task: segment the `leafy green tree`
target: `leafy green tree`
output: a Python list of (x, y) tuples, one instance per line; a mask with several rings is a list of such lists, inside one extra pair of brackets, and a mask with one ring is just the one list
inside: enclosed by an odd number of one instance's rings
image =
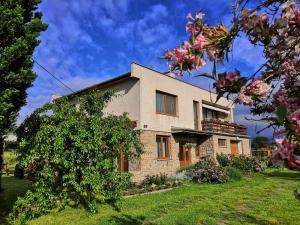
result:
[(252, 149), (258, 150), (258, 149), (269, 146), (270, 144), (270, 142), (268, 138), (263, 136), (258, 136), (254, 138), (252, 142)]
[(91, 212), (96, 212), (94, 205), (95, 201), (108, 202), (116, 207), (121, 195), (121, 190), (129, 183), (129, 175), (118, 171), (117, 159), (122, 151), (125, 157), (131, 159), (139, 157), (143, 151), (143, 147), (140, 141), (140, 130), (134, 130), (129, 119), (125, 113), (119, 116), (111, 115), (104, 115), (103, 110), (106, 105), (111, 99), (113, 94), (110, 90), (101, 94), (95, 92), (79, 99), (79, 107), (72, 103), (66, 98), (57, 99), (55, 103), (50, 103), (35, 111), (19, 128), (18, 133), (22, 139), (20, 146), (22, 156), (21, 161), (24, 167), (32, 163), (38, 163), (40, 168), (37, 174), (34, 190), (28, 192), (24, 198), (19, 198), (14, 207), (12, 217), (21, 224), (28, 220), (48, 212), (54, 208), (63, 209), (66, 205), (75, 206), (82, 205)]
[[(26, 102), (26, 91), (32, 84), (36, 77), (36, 75), (32, 70), (33, 64), (32, 55), (35, 48), (39, 45), (40, 41), (38, 38), (39, 34), (47, 28), (47, 25), (41, 21), (42, 14), (36, 11), (41, 0), (1, 0), (0, 3), (0, 166), (2, 166), (3, 160), (3, 137), (14, 125), (19, 110)], [(1, 173), (0, 175), (0, 190), (1, 188)]]

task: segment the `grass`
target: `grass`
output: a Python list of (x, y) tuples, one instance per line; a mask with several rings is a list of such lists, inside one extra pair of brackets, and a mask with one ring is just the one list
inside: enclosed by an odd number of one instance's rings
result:
[(13, 177), (6, 177), (2, 176), (2, 183), (4, 190), (3, 192), (0, 192), (0, 223), (1, 225), (6, 224), (6, 220), (5, 218), (10, 211), (11, 211), (12, 207), (18, 196), (23, 196), (30, 187), (31, 185), (30, 181), (29, 181), (25, 179), (20, 179)]
[(100, 225), (104, 224), (111, 225), (159, 224), (172, 224), (183, 225), (187, 224), (191, 225), (196, 224), (254, 224), (269, 225), (274, 224), (295, 225), (300, 224), (299, 216), (300, 204), (293, 196), (293, 190), (300, 187), (300, 173), (287, 170), (268, 170), (268, 172), (261, 174), (256, 174), (251, 177), (247, 177), (242, 180), (219, 185), (213, 185), (207, 184), (203, 185), (189, 184), (167, 192), (150, 195), (136, 196), (124, 199), (120, 212), (116, 211), (108, 205), (101, 205), (98, 207), (99, 213), (94, 215), (89, 215), (82, 209), (73, 209), (69, 208), (61, 212), (55, 212), (39, 218), (30, 222), (29, 225), (52, 225), (56, 224), (73, 225)]
[[(293, 190), (297, 188), (300, 189), (300, 173), (288, 170), (268, 170), (263, 174), (255, 174), (250, 177), (246, 177), (242, 180), (219, 185), (205, 184), (202, 185), (190, 183), (167, 192), (140, 196), (135, 196), (124, 199), (121, 207), (121, 211), (116, 211), (111, 207), (107, 205), (98, 205), (99, 214), (90, 215), (82, 209), (76, 209), (68, 208), (60, 212), (54, 212), (31, 221), (29, 225), (54, 225), (58, 224), (71, 225), (132, 225), (143, 224), (147, 225), (162, 224), (170, 225), (217, 224), (253, 224), (270, 225), (274, 224), (295, 225), (300, 224), (299, 216), (300, 204), (293, 196)], [(6, 194), (0, 193), (0, 212), (2, 212), (3, 202), (4, 199), (4, 209), (9, 210), (16, 197), (16, 193), (24, 193), (25, 189), (29, 187), (29, 182), (25, 180), (20, 180), (10, 177), (3, 181), (5, 187), (11, 187), (6, 190)]]

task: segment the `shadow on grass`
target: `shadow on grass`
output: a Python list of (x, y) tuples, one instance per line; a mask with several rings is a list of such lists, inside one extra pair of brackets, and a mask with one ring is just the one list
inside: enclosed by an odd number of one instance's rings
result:
[(300, 180), (300, 172), (290, 171), (292, 170), (282, 171), (277, 171), (279, 170), (270, 172), (265, 173), (261, 173), (264, 174), (266, 176), (276, 178), (288, 180)]
[(20, 179), (13, 177), (2, 177), (2, 183), (4, 190), (4, 191), (0, 193), (0, 224), (3, 225), (8, 224), (7, 219), (8, 214), (10, 213), (13, 207), (15, 201), (16, 201), (19, 196), (24, 196), (27, 190), (29, 190), (31, 185), (31, 182), (25, 179)]
[(109, 224), (126, 225), (142, 225), (140, 224), (147, 225), (154, 225), (153, 223), (145, 222), (145, 216), (132, 216), (127, 214), (123, 214), (119, 216), (112, 216), (110, 220), (109, 219)]

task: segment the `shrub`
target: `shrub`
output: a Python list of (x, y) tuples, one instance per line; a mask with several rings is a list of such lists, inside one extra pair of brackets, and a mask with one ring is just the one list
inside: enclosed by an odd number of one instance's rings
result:
[(216, 158), (220, 166), (224, 167), (229, 166), (230, 166), (231, 160), (231, 155), (226, 154), (222, 153), (218, 154), (217, 154)]
[(226, 166), (228, 167), (225, 167), (225, 173), (229, 178), (231, 180), (241, 180), (242, 178), (242, 172), (238, 169), (230, 166)]
[(232, 158), (230, 164), (231, 166), (241, 170), (244, 174), (248, 174), (252, 172), (260, 172), (264, 170), (266, 166), (265, 163), (253, 157), (243, 156), (245, 155), (240, 155)]
[(142, 181), (141, 185), (143, 185), (143, 186), (155, 184), (156, 185), (163, 185), (167, 180), (167, 175), (162, 173), (158, 175), (154, 175), (150, 176), (151, 175), (146, 176), (146, 178)]
[(20, 164), (16, 164), (14, 172), (14, 176), (17, 178), (18, 178), (22, 179), (24, 176), (24, 169)]
[(190, 177), (194, 182), (199, 183), (224, 183), (228, 181), (229, 179), (227, 175), (225, 173), (222, 167), (217, 165), (213, 160), (208, 158), (200, 161), (196, 163), (194, 169), (191, 171), (186, 173), (188, 177)]

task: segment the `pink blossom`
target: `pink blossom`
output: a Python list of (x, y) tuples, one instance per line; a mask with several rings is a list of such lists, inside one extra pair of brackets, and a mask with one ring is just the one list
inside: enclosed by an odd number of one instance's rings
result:
[(261, 18), (262, 22), (264, 22), (264, 23), (268, 22), (269, 19), (267, 15), (263, 15)]
[(192, 46), (188, 41), (184, 41), (183, 44), (184, 48), (188, 50), (189, 50), (193, 47)]
[(271, 88), (268, 84), (265, 83), (261, 80), (259, 79), (255, 79), (248, 87), (247, 85), (247, 90), (252, 93), (259, 96), (259, 97), (264, 99), (267, 98), (268, 95)]
[(179, 47), (178, 47), (174, 49), (173, 53), (173, 57), (175, 64), (182, 63), (186, 58), (188, 51), (186, 49)]
[(205, 14), (201, 13), (203, 12), (198, 12), (195, 17), (197, 19), (202, 20)]
[(192, 68), (198, 69), (204, 66), (206, 63), (203, 59), (198, 59), (198, 61), (196, 56), (192, 56), (190, 59), (190, 62), (192, 66)]
[(196, 37), (195, 44), (195, 49), (200, 50), (201, 50), (205, 47), (206, 43), (206, 39), (203, 35), (199, 35)]
[(200, 31), (199, 27), (195, 24), (190, 22), (188, 22), (186, 26), (186, 32), (190, 32), (194, 34), (198, 33)]
[(220, 89), (224, 88), (226, 86), (226, 82), (225, 77), (221, 77), (216, 83), (216, 87)]
[(286, 138), (275, 139), (277, 145), (277, 149), (275, 153), (274, 153), (272, 157), (274, 161), (281, 160), (285, 160), (290, 161), (294, 160), (294, 151), (295, 145), (292, 143), (285, 137)]
[(300, 126), (300, 113), (298, 112), (294, 112), (292, 115), (292, 120), (294, 120), (297, 124), (298, 125)]
[(251, 96), (246, 95), (244, 91), (245, 90), (241, 90), (239, 93), (238, 98), (239, 102), (246, 105), (250, 105), (250, 107), (253, 103), (253, 101), (251, 97)]
[(226, 75), (226, 79), (232, 82), (235, 81), (237, 81), (239, 79), (240, 75), (236, 72), (228, 72)]
[(186, 18), (189, 20), (194, 20), (193, 15), (192, 17), (191, 13), (189, 13)]

